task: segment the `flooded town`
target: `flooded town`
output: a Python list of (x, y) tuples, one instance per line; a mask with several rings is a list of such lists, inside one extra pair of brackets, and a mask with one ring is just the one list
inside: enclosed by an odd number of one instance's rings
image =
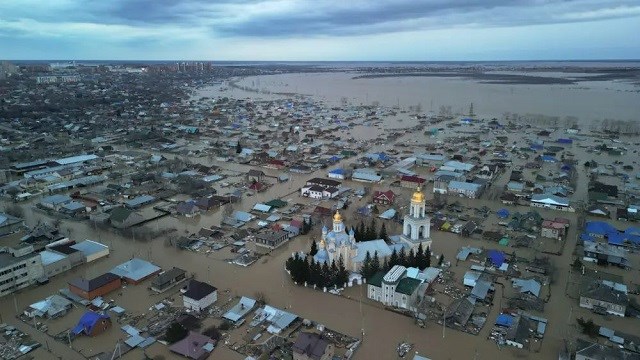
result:
[(551, 62), (416, 64), (358, 63), (75, 62), (4, 62), (0, 62), (0, 301), (0, 359), (436, 359), (640, 359), (640, 163), (640, 62)]

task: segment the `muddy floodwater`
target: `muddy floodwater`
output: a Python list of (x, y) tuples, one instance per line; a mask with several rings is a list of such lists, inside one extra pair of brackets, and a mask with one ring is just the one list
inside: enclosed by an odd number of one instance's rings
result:
[[(424, 112), (432, 110), (437, 113), (440, 106), (451, 106), (454, 112), (466, 113), (470, 103), (474, 103), (475, 112), (483, 116), (500, 116), (506, 112), (525, 114), (539, 114), (558, 117), (573, 116), (588, 122), (605, 119), (615, 119), (620, 120), (637, 119), (640, 109), (640, 86), (620, 80), (600, 81), (586, 81), (568, 85), (492, 84), (463, 78), (415, 77), (360, 78), (352, 79), (360, 74), (346, 72), (342, 73), (317, 73), (287, 74), (247, 77), (237, 82), (238, 86), (257, 90), (263, 93), (250, 95), (248, 92), (232, 91), (230, 96), (252, 96), (268, 98), (268, 93), (290, 93), (310, 95), (317, 99), (337, 104), (344, 98), (355, 104), (371, 104), (376, 102), (384, 106), (414, 107), (420, 105)], [(568, 77), (572, 77), (576, 74), (564, 74)], [(548, 72), (543, 74), (539, 76), (549, 76)]]
[[(111, 246), (110, 256), (55, 277), (46, 285), (30, 288), (0, 299), (0, 312), (4, 322), (15, 324), (49, 347), (52, 354), (41, 348), (33, 355), (37, 358), (81, 359), (102, 352), (113, 351), (116, 341), (125, 338), (117, 323), (97, 339), (80, 338), (73, 342), (73, 350), (19, 322), (13, 317), (30, 304), (54, 293), (75, 276), (94, 277), (135, 256), (149, 260), (165, 269), (177, 266), (218, 287), (222, 299), (238, 296), (253, 296), (262, 292), (270, 304), (324, 324), (330, 328), (364, 340), (354, 359), (397, 359), (396, 345), (404, 340), (414, 344), (414, 351), (432, 359), (555, 359), (564, 342), (575, 339), (575, 316), (594, 316), (578, 307), (576, 300), (567, 298), (565, 290), (570, 282), (569, 264), (576, 241), (576, 214), (539, 210), (544, 219), (563, 215), (570, 219), (572, 226), (564, 246), (565, 254), (551, 259), (559, 274), (550, 288), (551, 296), (543, 314), (550, 322), (539, 353), (507, 347), (498, 348), (495, 342), (486, 339), (500, 306), (488, 308), (487, 323), (477, 337), (428, 322), (426, 328), (418, 328), (412, 319), (383, 309), (376, 303), (365, 298), (366, 287), (348, 288), (341, 297), (293, 285), (283, 269), (284, 261), (294, 251), (307, 250), (312, 240), (320, 235), (320, 226), (316, 226), (309, 235), (298, 237), (247, 268), (230, 264), (225, 260), (233, 256), (227, 249), (207, 254), (179, 250), (169, 246), (163, 237), (144, 242), (118, 236), (109, 231), (94, 228), (87, 222), (63, 221), (60, 228), (73, 240), (92, 239)], [(439, 105), (454, 105), (465, 109), (471, 101), (482, 114), (501, 114), (505, 112), (540, 113), (556, 116), (570, 115), (592, 120), (603, 117), (626, 118), (639, 117), (640, 98), (630, 85), (611, 82), (583, 83), (579, 86), (494, 85), (456, 79), (420, 78), (352, 79), (351, 73), (332, 74), (293, 74), (247, 78), (239, 81), (245, 86), (276, 92), (293, 92), (307, 94), (328, 102), (339, 102), (343, 96), (355, 104), (377, 101), (384, 105), (414, 106), (420, 103), (427, 112), (432, 102), (436, 112)], [(247, 211), (256, 203), (278, 198), (292, 202), (310, 202), (298, 196), (298, 190), (308, 178), (326, 175), (324, 170), (305, 175), (292, 175), (291, 181), (275, 185), (266, 192), (243, 198), (234, 208)], [(180, 304), (179, 296), (170, 294), (153, 295), (147, 290), (148, 282), (129, 287), (105, 296), (132, 313), (145, 313), (154, 304), (168, 296)], [(201, 228), (220, 224), (223, 209), (219, 209), (193, 218), (166, 217), (145, 226), (154, 229), (175, 229), (180, 236), (196, 232)], [(453, 260), (459, 248), (468, 245), (497, 249), (497, 244), (433, 230), (433, 252)], [(199, 95), (263, 99), (279, 96), (234, 89), (223, 90), (210, 88), (202, 90)], [(75, 308), (69, 315), (57, 320), (38, 320), (47, 324), (51, 335), (74, 326), (83, 311)], [(408, 144), (425, 144), (445, 141), (454, 132), (443, 132), (432, 138), (420, 133), (409, 133), (396, 141)], [(252, 167), (194, 157), (195, 162), (218, 166), (231, 177), (240, 176)], [(633, 319), (606, 319), (606, 325), (631, 333), (637, 333)], [(494, 200), (461, 200), (461, 204), (470, 207), (488, 206), (493, 212), (505, 206)], [(53, 221), (48, 216), (28, 210), (32, 203), (24, 203), (27, 225), (34, 226), (40, 221)], [(586, 199), (587, 174), (580, 168), (578, 186), (571, 200)], [(571, 150), (581, 164), (586, 158), (606, 163), (605, 155), (589, 154), (575, 145)], [(244, 359), (240, 355), (223, 346), (213, 352), (211, 359)], [(146, 350), (147, 355), (174, 358), (163, 344), (155, 344)], [(397, 129), (416, 125), (408, 118), (403, 123), (392, 119), (386, 126)], [(622, 275), (631, 282), (639, 278), (638, 263), (633, 270)], [(345, 213), (347, 226), (357, 225), (359, 221), (352, 211)], [(619, 160), (635, 164), (637, 154), (630, 151)], [(453, 273), (463, 274), (469, 264), (452, 264)], [(508, 173), (495, 180), (494, 188), (502, 187), (508, 182)], [(128, 359), (141, 359), (143, 354), (137, 349), (122, 357)], [(523, 142), (524, 134), (509, 133), (509, 142)], [(400, 233), (399, 224), (387, 223), (390, 235)], [(401, 199), (408, 200), (411, 189), (398, 189)], [(371, 132), (363, 138), (377, 136), (372, 127), (351, 132)], [(528, 207), (506, 206), (511, 211), (528, 212)], [(389, 185), (386, 179), (374, 189), (386, 189)], [(267, 175), (276, 176), (278, 171), (262, 169)], [(367, 200), (356, 200), (355, 208), (364, 205)], [(633, 138), (626, 138), (629, 148), (634, 148)], [(370, 150), (386, 149), (391, 143)], [(496, 300), (504, 291), (498, 287)], [(346, 183), (355, 188), (356, 183)]]

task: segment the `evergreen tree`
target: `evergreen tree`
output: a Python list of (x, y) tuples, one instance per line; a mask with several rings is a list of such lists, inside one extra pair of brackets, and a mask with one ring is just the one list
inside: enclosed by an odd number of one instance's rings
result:
[(381, 269), (384, 273), (388, 272), (390, 268), (389, 265), (388, 259), (385, 257), (382, 267), (382, 269)]
[(399, 266), (400, 265), (407, 267), (408, 266), (406, 253), (404, 247), (402, 247), (399, 254), (398, 259)]
[(394, 248), (391, 255), (389, 259), (389, 264), (388, 262), (389, 269), (393, 268), (394, 266), (399, 264), (399, 261), (398, 254), (395, 248)]
[(332, 284), (330, 284), (331, 274), (329, 266), (326, 261), (322, 264), (321, 273), (321, 283), (320, 287), (328, 287)]
[(371, 261), (372, 263), (371, 257), (369, 252), (367, 251), (366, 255), (365, 253), (365, 258), (363, 261), (361, 269), (361, 275), (366, 278), (370, 272), (371, 268)]
[(317, 254), (318, 250), (318, 246), (316, 241), (314, 240), (311, 245), (311, 247), (309, 255), (311, 256), (315, 256)]
[(340, 287), (345, 286), (349, 279), (349, 273), (345, 267), (344, 262), (342, 258), (342, 256), (339, 257), (338, 266), (337, 285)]
[(309, 284), (317, 286), (320, 286), (322, 282), (321, 270), (321, 266), (318, 262), (314, 261), (313, 260), (310, 264), (309, 279)]
[(386, 228), (386, 224), (384, 223), (383, 223), (382, 224), (379, 235), (378, 236), (379, 239), (382, 239), (386, 241), (388, 238), (388, 236)]
[(363, 220), (361, 220), (358, 231), (357, 230), (358, 237), (356, 241), (359, 242), (364, 241), (364, 239), (366, 235), (366, 228)]
[(407, 263), (409, 267), (417, 267), (417, 263), (415, 254), (414, 253), (413, 249), (410, 249), (409, 254), (407, 258)]
[(367, 229), (367, 234), (365, 238), (365, 241), (375, 240), (377, 235), (377, 227), (375, 217), (373, 217), (369, 226)]
[(369, 279), (374, 275), (380, 271), (381, 267), (379, 258), (378, 253), (379, 252), (375, 251), (373, 256), (371, 264), (369, 277), (366, 279)]
[(302, 259), (300, 272), (301, 274), (300, 276), (301, 280), (300, 284), (304, 284), (304, 282), (310, 283), (310, 279), (311, 267), (308, 257), (304, 257), (306, 258)]
[(430, 267), (431, 265), (431, 252), (430, 247), (427, 247), (426, 252), (425, 250), (424, 263), (425, 267), (424, 268)]
[(425, 257), (424, 250), (422, 246), (422, 243), (420, 243), (415, 256), (415, 261), (416, 267), (417, 267), (421, 270), (422, 270), (426, 267), (424, 267), (425, 263)]
[(240, 154), (242, 151), (242, 147), (240, 143), (240, 141), (238, 141), (236, 147), (236, 154)]
[(440, 267), (441, 267), (444, 261), (444, 256), (442, 253), (439, 258), (438, 265)]
[(333, 287), (339, 284), (337, 283), (338, 277), (338, 268), (334, 259), (331, 264), (329, 281), (329, 285), (327, 286)]

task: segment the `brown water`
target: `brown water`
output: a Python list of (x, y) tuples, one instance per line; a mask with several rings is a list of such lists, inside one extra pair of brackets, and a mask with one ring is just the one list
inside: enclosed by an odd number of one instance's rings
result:
[[(354, 104), (370, 104), (376, 101), (385, 106), (399, 106), (403, 108), (420, 104), (424, 112), (431, 110), (437, 113), (440, 105), (451, 106), (455, 112), (466, 113), (470, 103), (474, 103), (475, 112), (483, 116), (499, 116), (506, 112), (525, 114), (540, 114), (548, 116), (575, 116), (584, 121), (600, 120), (605, 118), (626, 120), (640, 118), (640, 87), (621, 81), (584, 82), (573, 85), (521, 85), (487, 84), (472, 80), (457, 78), (413, 77), (351, 79), (358, 74), (348, 73), (304, 73), (249, 77), (239, 80), (237, 85), (258, 90), (262, 94), (253, 94), (230, 88), (225, 96), (267, 98), (275, 95), (268, 94), (279, 92), (305, 94), (335, 104), (346, 98)], [(219, 87), (210, 88), (209, 95), (218, 94)], [(567, 77), (577, 76), (568, 73)]]

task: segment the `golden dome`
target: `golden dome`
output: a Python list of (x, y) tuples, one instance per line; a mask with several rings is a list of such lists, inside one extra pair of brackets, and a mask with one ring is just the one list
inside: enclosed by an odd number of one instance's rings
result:
[(425, 199), (425, 198), (424, 194), (421, 191), (420, 187), (418, 186), (416, 190), (417, 191), (413, 193), (411, 200), (411, 202), (416, 203), (424, 203)]
[(338, 210), (336, 210), (336, 212), (334, 216), (333, 217), (333, 221), (336, 222), (340, 222), (342, 221), (342, 217)]

